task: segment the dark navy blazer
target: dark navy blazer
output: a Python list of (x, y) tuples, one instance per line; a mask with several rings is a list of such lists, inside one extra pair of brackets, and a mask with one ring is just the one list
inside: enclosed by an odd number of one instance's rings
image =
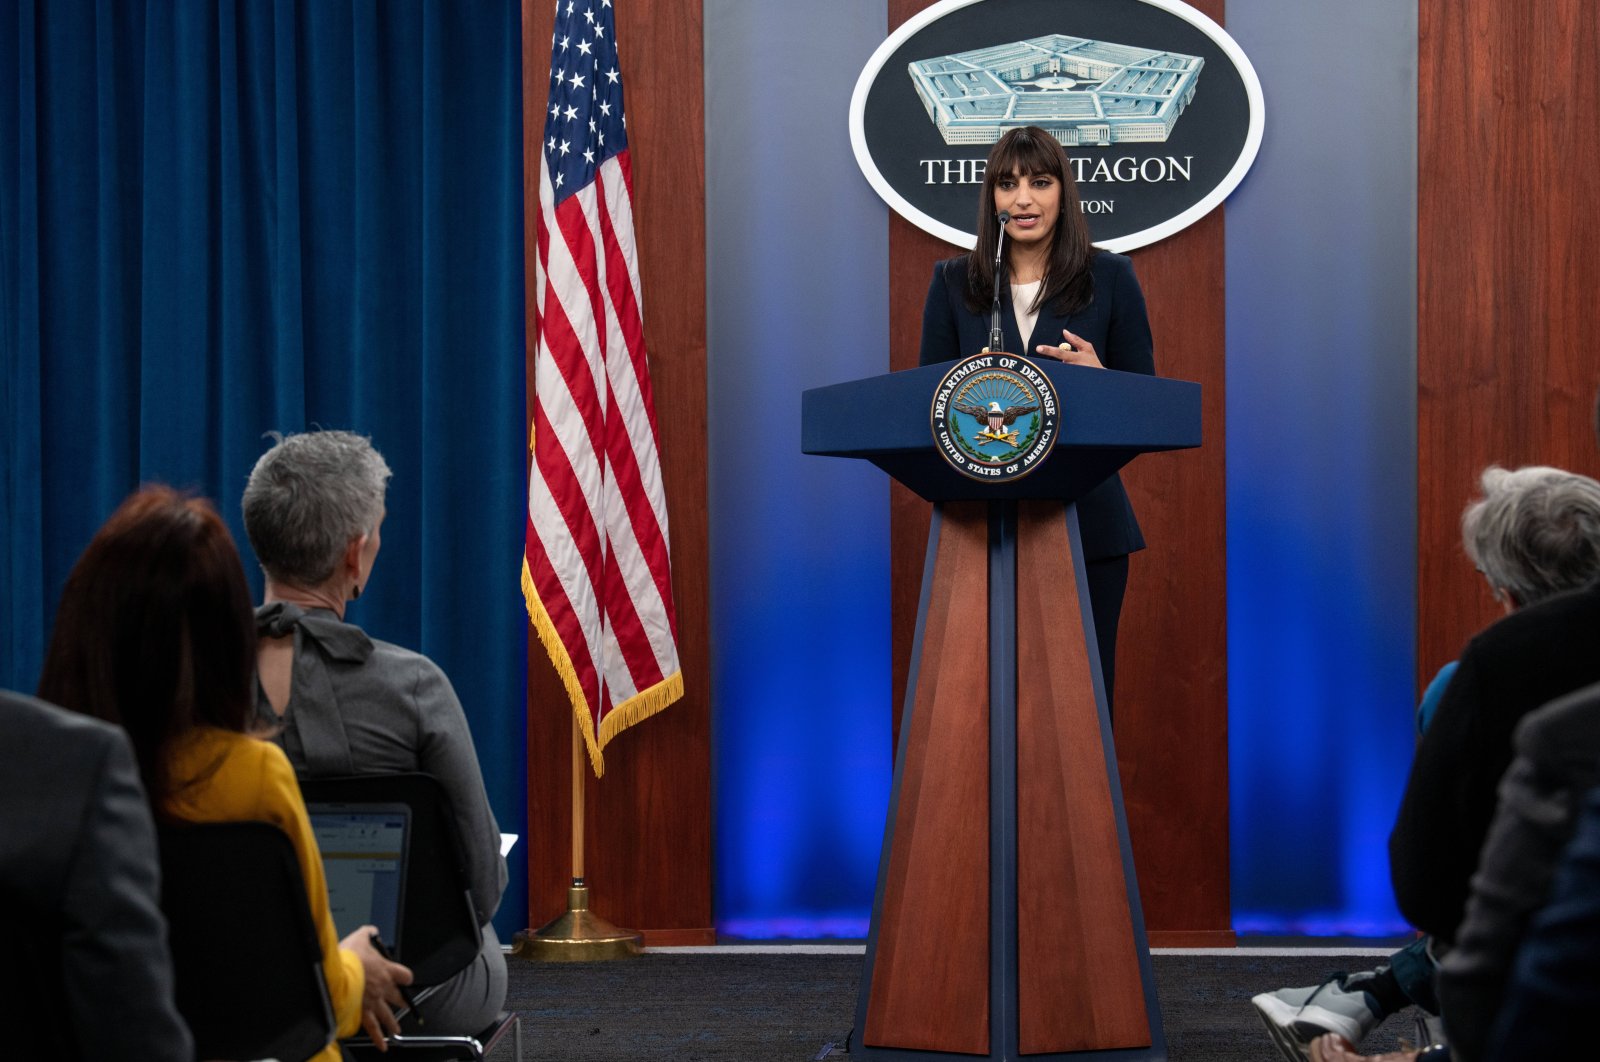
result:
[[(1094, 296), (1085, 308), (1064, 318), (1052, 312), (1048, 304), (1041, 307), (1029, 342), (1024, 348), (1011, 302), (1009, 285), (1002, 286), (1002, 324), (1006, 350), (1033, 358), (1036, 345), (1060, 345), (1064, 328), (1092, 343), (1103, 365), (1108, 369), (1154, 375), (1153, 344), (1143, 296), (1128, 257), (1101, 251), (1090, 260)], [(989, 342), (989, 311), (976, 314), (966, 308), (967, 260), (966, 254), (937, 263), (924, 310), (919, 364), (926, 365), (978, 354)], [(1114, 475), (1077, 501), (1085, 560), (1107, 559), (1141, 550), (1146, 545), (1119, 476)]]

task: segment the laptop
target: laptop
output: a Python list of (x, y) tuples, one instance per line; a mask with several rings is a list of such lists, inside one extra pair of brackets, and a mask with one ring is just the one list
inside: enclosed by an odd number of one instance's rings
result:
[(312, 828), (321, 855), (334, 925), (340, 939), (364, 924), (375, 925), (391, 953), (400, 956), (406, 868), (410, 836), (410, 811), (404, 804), (360, 804), (314, 803), (307, 805)]

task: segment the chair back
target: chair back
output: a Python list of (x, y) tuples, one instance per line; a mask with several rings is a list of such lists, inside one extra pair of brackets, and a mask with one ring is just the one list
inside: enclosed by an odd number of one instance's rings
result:
[(162, 907), (168, 922), (178, 1010), (191, 1029), (198, 1058), (303, 1060), (318, 1052), (334, 1037), (335, 1024), (322, 965), (322, 955), (300, 868), (288, 837), (274, 825), (257, 822), (158, 825), (162, 881)]
[(59, 910), (45, 909), (37, 896), (0, 886), (0, 940), (5, 941), (6, 957), (0, 965), (0, 1026), (5, 1027), (5, 1051), (15, 1051), (15, 1057), (78, 1059), (79, 1055), (63, 1045), (62, 1030), (70, 1026), (71, 1014), (64, 989), (63, 936), (68, 930)]
[(407, 849), (397, 960), (411, 968), (416, 986), (440, 985), (475, 960), (482, 947), (480, 923), (472, 902), (467, 867), (447, 792), (434, 777), (419, 772), (300, 779), (302, 794), (309, 808), (404, 804), (410, 809), (410, 842)]

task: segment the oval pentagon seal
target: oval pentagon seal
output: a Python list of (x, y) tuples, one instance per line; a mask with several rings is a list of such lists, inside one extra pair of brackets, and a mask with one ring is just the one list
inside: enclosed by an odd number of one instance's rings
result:
[(1239, 186), (1254, 162), (1263, 138), (1265, 111), (1261, 82), (1244, 50), (1214, 19), (1183, 0), (938, 0), (900, 24), (866, 62), (851, 98), (849, 131), (855, 158), (866, 180), (893, 210), (912, 224), (962, 248), (974, 247), (973, 190), (983, 183), (988, 148), (1011, 127), (1040, 125), (1064, 146), (1094, 244), (1121, 253), (1162, 240), (1205, 217)]
[(956, 362), (938, 383), (931, 406), (931, 426), (937, 450), (956, 471), (972, 479), (997, 483), (1009, 482), (1027, 475), (1048, 457), (1059, 434), (1059, 406), (1052, 382), (1034, 362), (1014, 355), (987, 352)]

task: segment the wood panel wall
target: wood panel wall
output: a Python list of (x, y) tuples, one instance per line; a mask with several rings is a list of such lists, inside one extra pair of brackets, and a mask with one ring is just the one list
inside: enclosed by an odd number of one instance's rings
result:
[[(1149, 307), (1160, 374), (1200, 382), (1204, 389), (1202, 449), (1140, 457), (1123, 475), (1150, 548), (1135, 555), (1120, 633), (1115, 704), (1118, 757), (1147, 927), (1153, 946), (1224, 945), (1232, 943), (1228, 835), (1224, 413), (1225, 333), (1223, 212), (1220, 208), (1192, 227), (1132, 255)], [(934, 262), (959, 251), (893, 215), (890, 222), (890, 283), (891, 369), (913, 368), (917, 361), (922, 307)], [(903, 701), (929, 516), (927, 505), (897, 486), (891, 496), (893, 641), (896, 721)], [(932, 0), (889, 0), (890, 32)], [(1221, 23), (1223, 0), (1198, 0), (1192, 5)]]
[(1459, 519), (1484, 465), (1548, 464), (1600, 476), (1592, 414), (1600, 367), (1595, 339), (1600, 291), (1600, 78), (1593, 58), (1600, 49), (1600, 9), (1587, 0), (1555, 0), (1531, 5), (1502, 0), (1422, 0), (1419, 6), (1418, 237), (1418, 688), (1500, 612), (1460, 546)]
[[(713, 942), (707, 469), (701, 417), (658, 415), (685, 697), (663, 712), (624, 731), (605, 748), (606, 776), (597, 782), (586, 768), (586, 873), (594, 911), (615, 923), (644, 932), (647, 945), (702, 944)], [(653, 0), (615, 7), (635, 183), (634, 202), (646, 337), (657, 412), (702, 409), (706, 393), (706, 302), (701, 0)], [(530, 631), (527, 747), (529, 904), (528, 925), (536, 928), (565, 910), (570, 864), (572, 710), (542, 647)], [(534, 242), (539, 154), (554, 11), (550, 0), (522, 0), (528, 350), (534, 350)]]

